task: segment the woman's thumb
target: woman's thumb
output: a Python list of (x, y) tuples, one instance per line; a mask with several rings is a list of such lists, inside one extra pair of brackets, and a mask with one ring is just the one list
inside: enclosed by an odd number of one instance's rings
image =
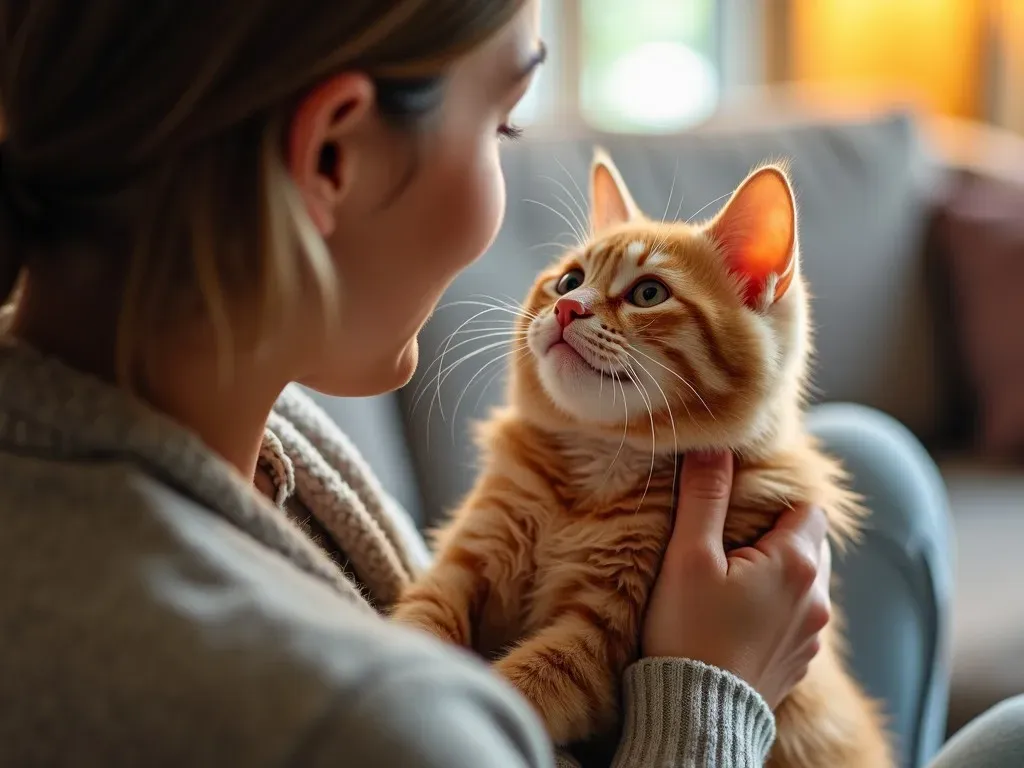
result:
[(675, 550), (675, 555), (683, 556), (698, 551), (714, 555), (724, 568), (726, 564), (723, 541), (725, 520), (729, 505), (733, 479), (733, 456), (729, 451), (708, 453), (691, 453), (686, 455), (680, 477), (679, 497), (670, 548)]

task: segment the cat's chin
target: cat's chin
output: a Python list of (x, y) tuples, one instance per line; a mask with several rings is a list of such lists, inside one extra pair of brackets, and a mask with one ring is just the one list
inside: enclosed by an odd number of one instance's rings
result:
[(536, 363), (538, 377), (545, 393), (560, 410), (584, 422), (603, 425), (621, 424), (627, 417), (632, 418), (637, 414), (647, 414), (647, 405), (636, 385), (626, 376), (615, 376), (596, 369), (568, 344), (562, 342), (554, 344)]

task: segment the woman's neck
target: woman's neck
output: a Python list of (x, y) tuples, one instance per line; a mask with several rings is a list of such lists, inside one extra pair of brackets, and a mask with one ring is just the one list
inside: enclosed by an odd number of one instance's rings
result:
[[(254, 476), (266, 421), (277, 398), (290, 379), (285, 372), (288, 366), (257, 362), (255, 356), (234, 355), (222, 360), (213, 329), (197, 324), (190, 327), (178, 327), (149, 339), (141, 351), (140, 380), (134, 394), (196, 435), (250, 481)], [(93, 285), (95, 291), (66, 277), (61, 280), (25, 280), (10, 328), (12, 334), (44, 353), (59, 358), (68, 365), (116, 385), (117, 300), (106, 287)]]
[(287, 383), (287, 379), (261, 369), (250, 360), (244, 363), (235, 356), (229, 369), (223, 368), (210, 334), (200, 343), (163, 344), (158, 353), (150, 356), (145, 375), (146, 387), (142, 395), (151, 405), (193, 431), (211, 448), (249, 480), (254, 478), (266, 423), (275, 402)]

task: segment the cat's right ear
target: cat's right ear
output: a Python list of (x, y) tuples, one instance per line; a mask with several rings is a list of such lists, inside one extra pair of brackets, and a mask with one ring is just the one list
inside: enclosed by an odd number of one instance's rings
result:
[(598, 233), (614, 226), (638, 219), (642, 214), (633, 199), (620, 174), (607, 152), (597, 147), (592, 164), (590, 192), (591, 196), (591, 227), (593, 232)]
[(778, 165), (767, 165), (753, 172), (734, 193), (729, 201), (707, 227), (706, 232), (720, 248), (732, 272), (743, 280), (745, 302), (752, 307), (769, 307), (784, 296), (791, 284), (798, 265), (796, 205), (793, 190), (785, 168)]

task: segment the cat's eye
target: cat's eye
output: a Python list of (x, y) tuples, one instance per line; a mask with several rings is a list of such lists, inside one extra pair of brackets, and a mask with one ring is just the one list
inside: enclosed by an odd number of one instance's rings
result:
[(577, 268), (569, 271), (560, 279), (556, 286), (556, 292), (560, 295), (564, 295), (579, 287), (583, 284), (585, 277), (583, 271)]
[(656, 280), (644, 280), (636, 285), (630, 295), (629, 299), (636, 307), (647, 308), (661, 304), (669, 298), (669, 292), (665, 285)]

